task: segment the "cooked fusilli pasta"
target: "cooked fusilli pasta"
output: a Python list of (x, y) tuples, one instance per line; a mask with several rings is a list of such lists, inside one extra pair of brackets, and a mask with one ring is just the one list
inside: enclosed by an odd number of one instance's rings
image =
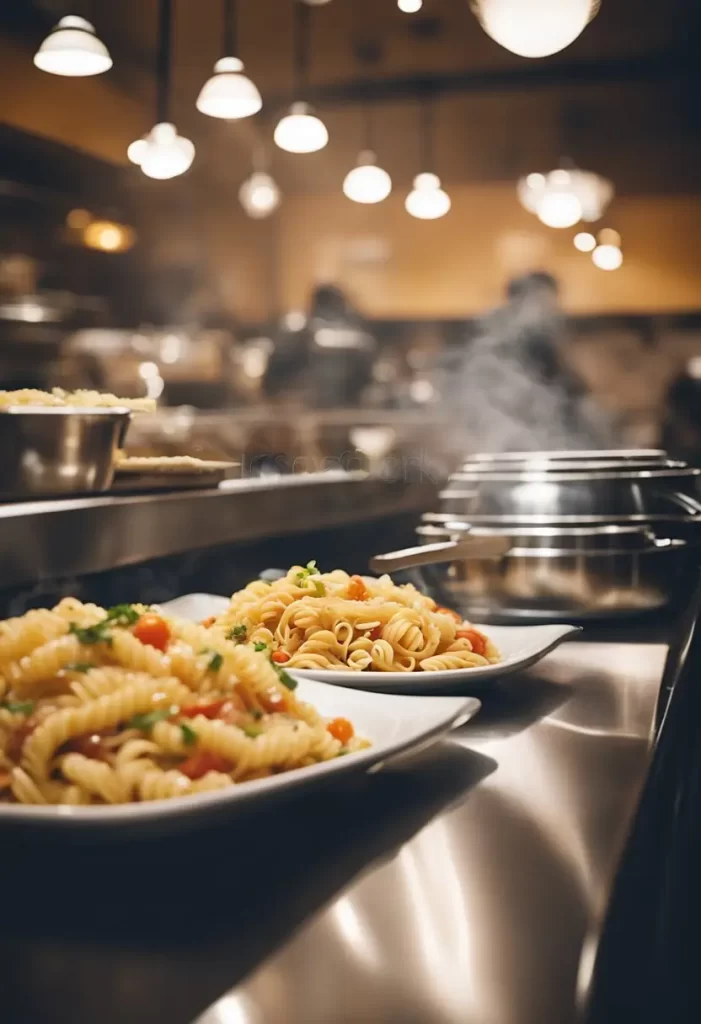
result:
[[(314, 708), (296, 699), (294, 679), (278, 670), (268, 655), (227, 639), (223, 632), (171, 618), (141, 605), (121, 605), (109, 611), (68, 598), (52, 610), (38, 610), (0, 624), (0, 801), (30, 804), (92, 805), (161, 800), (218, 790), (276, 773), (319, 763), (367, 746), (345, 719), (324, 720)], [(347, 648), (352, 633), (345, 628), (330, 631), (329, 641)], [(273, 637), (264, 627), (259, 635)]]
[(388, 576), (376, 578), (351, 576), (339, 569), (322, 575), (312, 561), (305, 567), (293, 566), (285, 577), (270, 584), (259, 579), (233, 595), (227, 612), (204, 625), (212, 638), (210, 646), (218, 639), (268, 650), (277, 666), (310, 671), (330, 670), (404, 672), (459, 669), (496, 664), (502, 657), (490, 639), (455, 612), (439, 606), (411, 585), (396, 586)]

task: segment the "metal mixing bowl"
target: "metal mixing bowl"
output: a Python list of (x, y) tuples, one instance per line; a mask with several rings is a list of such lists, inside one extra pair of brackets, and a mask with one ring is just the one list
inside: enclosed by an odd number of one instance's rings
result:
[(0, 412), (0, 500), (46, 497), (105, 491), (111, 486), (114, 473), (115, 454), (125, 434), (131, 415), (128, 409), (117, 408), (103, 409), (56, 407), (11, 407)]

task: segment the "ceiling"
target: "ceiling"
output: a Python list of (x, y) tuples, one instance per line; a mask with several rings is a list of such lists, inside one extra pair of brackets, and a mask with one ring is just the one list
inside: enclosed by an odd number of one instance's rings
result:
[[(602, 0), (601, 11), (584, 33), (567, 51), (542, 61), (528, 61), (506, 52), (485, 35), (464, 0), (426, 0), (421, 15), (404, 15), (393, 0), (336, 0), (312, 11), (312, 61), (309, 86), (330, 128), (332, 143), (324, 153), (302, 158), (275, 153), (275, 170), (287, 190), (321, 192), (336, 189), (363, 144), (363, 101), (372, 108), (376, 145), (382, 161), (398, 181), (408, 181), (419, 168), (418, 98), (428, 90), (437, 98), (437, 168), (448, 181), (498, 181), (553, 164), (565, 152), (580, 164), (613, 176), (620, 193), (697, 191), (697, 169), (701, 160), (701, 92), (697, 56), (701, 39), (701, 5), (695, 0)], [(293, 0), (239, 0), (241, 54), (267, 105), (257, 123), (220, 124), (197, 114), (193, 101), (221, 51), (222, 0), (176, 0), (173, 116), (181, 130), (197, 142), (199, 173), (223, 189), (237, 187), (249, 164), (250, 151), (258, 138), (270, 139), (274, 116), (292, 96)], [(157, 0), (41, 0), (40, 4), (17, 0), (10, 6), (27, 14), (22, 31), (41, 34), (29, 14), (54, 19), (69, 9), (92, 19), (115, 57), (114, 77), (122, 89), (143, 98), (145, 131), (152, 122)]]

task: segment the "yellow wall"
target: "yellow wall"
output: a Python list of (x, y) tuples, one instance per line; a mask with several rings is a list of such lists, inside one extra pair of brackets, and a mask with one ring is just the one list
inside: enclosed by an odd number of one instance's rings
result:
[[(381, 317), (456, 317), (478, 313), (499, 301), (506, 280), (514, 274), (533, 268), (553, 271), (563, 284), (565, 304), (572, 312), (655, 312), (699, 309), (701, 305), (701, 200), (695, 197), (646, 196), (617, 199), (606, 222), (622, 233), (625, 259), (622, 269), (609, 273), (594, 268), (590, 257), (575, 251), (572, 241), (575, 230), (556, 231), (546, 228), (519, 206), (513, 185), (450, 185), (453, 207), (449, 216), (439, 222), (420, 222), (408, 216), (403, 208), (404, 194), (396, 194), (379, 207), (361, 207), (337, 195), (288, 197), (282, 210), (278, 257), (283, 307), (302, 307), (313, 283), (330, 279), (348, 288), (366, 313)], [(356, 243), (376, 241), (385, 246), (389, 257), (385, 263), (358, 264)]]

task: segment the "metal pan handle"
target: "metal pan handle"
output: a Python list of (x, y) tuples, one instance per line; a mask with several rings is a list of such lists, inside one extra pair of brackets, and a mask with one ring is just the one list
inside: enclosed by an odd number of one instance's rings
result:
[(662, 492), (661, 496), (670, 500), (675, 504), (685, 510), (689, 514), (695, 517), (701, 516), (701, 504), (691, 496), (678, 492)]
[(459, 559), (500, 559), (508, 553), (512, 546), (510, 538), (499, 536), (492, 537), (476, 537), (419, 546), (376, 556), (369, 561), (371, 571), (386, 573), (426, 565), (436, 565)]

